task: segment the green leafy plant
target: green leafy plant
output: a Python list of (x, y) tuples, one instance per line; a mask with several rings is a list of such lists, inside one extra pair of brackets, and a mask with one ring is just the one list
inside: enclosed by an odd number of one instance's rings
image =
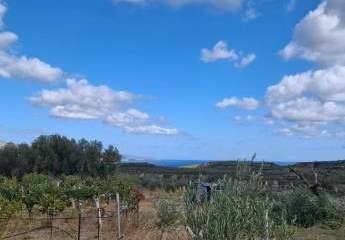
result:
[(180, 219), (180, 211), (179, 213), (177, 204), (171, 201), (165, 200), (161, 200), (157, 202), (155, 206), (157, 215), (157, 221), (156, 223), (159, 228), (161, 231), (161, 239), (162, 239), (165, 232), (172, 230), (176, 227), (176, 225)]
[(48, 181), (48, 176), (42, 174), (30, 173), (32, 174), (27, 174), (23, 176), (22, 180), (20, 183), (20, 197), (21, 201), (24, 205), (26, 208), (30, 218), (31, 216), (32, 218), (32, 214), (34, 207), (40, 203), (40, 199), (43, 193), (44, 189), (41, 185)]
[(217, 182), (209, 201), (202, 203), (196, 201), (197, 189), (193, 183), (189, 186), (185, 195), (185, 204), (186, 208), (185, 213), (187, 229), (189, 233), (190, 239), (205, 240), (217, 240), (221, 239), (242, 240), (274, 239), (282, 235), (287, 235), (285, 232), (281, 233), (282, 223), (275, 222), (272, 216), (272, 211), (273, 207), (272, 202), (267, 193), (266, 185), (260, 170), (256, 172), (252, 171), (246, 164), (238, 164), (236, 175), (231, 179), (225, 178)]
[(286, 212), (286, 217), (289, 223), (304, 227), (310, 227), (315, 225), (319, 223), (331, 223), (331, 225), (336, 225), (333, 223), (343, 223), (345, 218), (345, 207), (344, 203), (328, 194), (323, 192), (318, 195), (313, 194), (308, 188), (300, 187), (290, 191), (284, 196), (280, 200), (276, 206), (280, 211)]
[(6, 228), (8, 221), (13, 214), (20, 209), (20, 204), (19, 202), (14, 200), (10, 200), (0, 195), (0, 238)]
[(56, 215), (63, 211), (67, 206), (68, 204), (68, 200), (67, 196), (63, 193), (62, 188), (59, 187), (56, 182), (52, 181), (47, 181), (38, 186), (41, 188), (42, 194), (39, 196), (38, 203), (39, 210), (43, 213), (44, 213), (51, 218)]

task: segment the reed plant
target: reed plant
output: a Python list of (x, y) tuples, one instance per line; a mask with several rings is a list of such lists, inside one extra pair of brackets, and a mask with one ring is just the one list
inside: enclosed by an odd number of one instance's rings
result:
[(263, 178), (261, 170), (256, 171), (252, 171), (250, 167), (243, 163), (238, 163), (236, 174), (231, 178), (224, 178), (214, 184), (212, 194), (210, 200), (202, 203), (195, 201), (198, 189), (192, 184), (188, 187), (185, 196), (185, 210), (186, 226), (190, 239), (195, 240), (265, 240), (280, 239), (289, 240), (293, 239), (294, 231), (286, 223), (286, 221), (274, 221), (273, 215), (273, 200), (269, 197), (266, 184)]

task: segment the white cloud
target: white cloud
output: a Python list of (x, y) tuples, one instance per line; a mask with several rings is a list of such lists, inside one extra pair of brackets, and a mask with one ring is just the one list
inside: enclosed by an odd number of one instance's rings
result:
[(221, 108), (233, 107), (237, 107), (242, 108), (248, 110), (254, 110), (258, 108), (259, 106), (259, 101), (253, 98), (247, 98), (247, 97), (240, 99), (236, 97), (229, 97), (231, 98), (226, 98), (221, 101), (217, 103), (216, 102), (216, 107)]
[[(281, 122), (290, 122), (290, 125), (283, 127), (284, 131), (290, 130), (292, 135), (301, 135), (309, 137), (334, 136), (335, 133), (326, 135), (321, 133), (329, 132), (329, 128), (335, 124), (345, 124), (345, 118), (345, 66), (335, 66), (329, 68), (313, 71), (309, 71), (294, 75), (286, 76), (278, 84), (268, 87), (266, 95), (266, 103), (272, 117)], [(319, 128), (322, 122), (324, 128)], [(295, 127), (297, 126), (303, 126), (303, 129)], [(309, 131), (301, 131), (307, 129)], [(311, 131), (311, 125), (313, 131)]]
[(305, 95), (320, 99), (323, 101), (330, 101), (345, 102), (345, 66), (336, 66), (328, 68), (314, 71), (309, 71), (302, 73), (294, 75), (285, 76), (282, 81), (275, 85), (269, 87), (267, 93), (267, 99), (269, 103), (279, 102), (296, 98)]
[(201, 50), (201, 60), (207, 63), (212, 62), (219, 60), (237, 60), (239, 57), (235, 51), (236, 50), (230, 49), (229, 49), (226, 42), (221, 40), (222, 41), (217, 42), (213, 48), (212, 50), (205, 48)]
[[(266, 96), (263, 105), (269, 113), (265, 117), (270, 125), (275, 128), (278, 133), (290, 136), (302, 136), (307, 138), (322, 137), (344, 137), (345, 111), (345, 4), (343, 0), (324, 0), (316, 9), (308, 13), (295, 27), (293, 39), (280, 53), (285, 59), (300, 58), (312, 61), (323, 67), (317, 70), (311, 70), (292, 75), (287, 75), (282, 78), (280, 82), (267, 88)], [(236, 106), (243, 106), (243, 102), (235, 96), (224, 100), (216, 105), (219, 107)], [(297, 2), (291, 1), (291, 8)]]
[[(14, 33), (6, 31), (2, 31), (4, 32), (0, 32), (0, 77), (9, 78), (21, 79), (28, 80), (34, 80), (44, 82), (54, 82), (62, 78), (63, 73), (61, 69), (52, 66), (44, 62), (37, 58), (31, 58), (24, 56), (17, 56), (11, 53), (8, 48), (15, 42), (18, 40), (18, 36)], [(7, 9), (5, 5), (0, 3), (0, 29), (3, 25), (3, 19)]]
[(87, 120), (96, 119), (102, 116), (103, 113), (94, 109), (90, 108), (83, 108), (79, 105), (76, 105), (71, 104), (67, 105), (63, 105), (53, 106), (50, 111), (50, 116), (61, 118), (78, 119)]
[(9, 54), (3, 51), (0, 51), (0, 76), (6, 78), (25, 79), (35, 80), (43, 82), (54, 82), (58, 80), (62, 77), (63, 73), (61, 69), (53, 67), (50, 65), (36, 58), (28, 58), (25, 56), (18, 57)]
[(307, 14), (295, 27), (293, 40), (281, 51), (282, 56), (287, 59), (298, 57), (328, 66), (326, 68), (293, 75), (285, 76), (279, 83), (268, 88), (266, 96), (267, 103), (274, 117), (286, 120), (304, 122), (314, 122), (323, 121), (328, 123), (341, 122), (345, 120), (345, 30), (345, 3), (341, 0), (325, 0), (316, 9)]
[(335, 137), (336, 135), (334, 130), (329, 131), (323, 127), (328, 127), (323, 123), (317, 123), (301, 122), (299, 123), (290, 124), (282, 123), (281, 126), (275, 131), (278, 133), (287, 136), (297, 136), (297, 137), (301, 136), (304, 138), (309, 138), (307, 139), (318, 137)]
[(144, 126), (126, 127), (125, 126), (125, 131), (130, 133), (139, 134), (145, 134), (162, 135), (175, 135), (179, 134), (179, 131), (177, 129), (173, 128), (165, 128), (155, 125), (144, 125)]
[(345, 64), (345, 2), (342, 0), (328, 0), (323, 2), (313, 11), (312, 11), (297, 24), (294, 31), (293, 40), (279, 53), (286, 59), (290, 59), (296, 57), (312, 61), (329, 66), (336, 64)]
[(67, 79), (67, 87), (54, 90), (43, 90), (34, 96), (30, 97), (29, 100), (34, 106), (50, 107), (50, 115), (54, 117), (72, 119), (93, 120), (100, 120), (107, 124), (118, 127), (129, 133), (144, 134), (167, 135), (177, 135), (178, 129), (164, 128), (151, 124), (151, 117), (146, 113), (136, 109), (127, 107), (135, 100), (139, 98), (137, 95), (124, 91), (116, 91), (104, 85), (98, 86), (92, 85), (86, 80)]
[(243, 6), (248, 0), (113, 0), (113, 2), (117, 4), (120, 3), (126, 3), (135, 5), (150, 4), (164, 4), (169, 5), (175, 7), (179, 7), (187, 5), (203, 5), (208, 6), (224, 11), (233, 11), (241, 9)]
[(120, 109), (124, 104), (129, 103), (135, 99), (135, 95), (124, 91), (115, 91), (104, 85), (98, 86), (94, 86), (88, 83), (88, 81), (84, 79), (78, 81), (74, 79), (67, 79), (67, 88), (63, 88), (56, 90), (43, 90), (28, 100), (35, 105), (53, 107), (50, 114), (56, 117), (65, 117), (87, 119), (95, 119), (106, 114), (110, 114), (111, 111)]
[(256, 55), (252, 53), (250, 54), (249, 54), (243, 57), (240, 61), (241, 62), (235, 63), (235, 65), (236, 67), (243, 68), (249, 65), (256, 59)]
[[(133, 108), (127, 108), (138, 96), (129, 92), (123, 91), (116, 91), (104, 85), (96, 86), (92, 85), (85, 79), (80, 80), (74, 79), (65, 79), (67, 87), (63, 88), (51, 90), (43, 90), (29, 98), (30, 103), (36, 106), (43, 107), (48, 107), (50, 116), (59, 118), (70, 119), (93, 120), (100, 120), (106, 123), (120, 128), (129, 133), (164, 135), (174, 135), (178, 134), (178, 129), (165, 128), (152, 124), (152, 120), (148, 114)], [(63, 78), (63, 71), (44, 62), (37, 58), (31, 58), (24, 56), (13, 55), (10, 46), (18, 40), (18, 36), (14, 33), (6, 31), (0, 31), (0, 77), (17, 79), (34, 80), (44, 82), (54, 82)], [(0, 3), (0, 30), (3, 25), (3, 18), (7, 10), (6, 6)], [(139, 1), (132, 1), (133, 3)]]
[(330, 101), (324, 102), (305, 97), (295, 99), (286, 102), (282, 102), (271, 106), (271, 110), (272, 114), (275, 118), (292, 121), (315, 122), (320, 122), (345, 121), (345, 105)]
[(201, 51), (201, 60), (206, 63), (209, 63), (221, 60), (225, 60), (234, 62), (235, 67), (245, 67), (252, 63), (255, 60), (256, 56), (255, 54), (251, 53), (247, 55), (243, 56), (242, 52), (238, 52), (234, 49), (230, 49), (225, 41), (221, 40), (222, 41), (218, 41), (212, 49), (203, 48)]
[(18, 40), (18, 36), (14, 33), (10, 32), (0, 32), (0, 49), (8, 48), (10, 46), (15, 42)]
[[(266, 98), (266, 104), (273, 118), (282, 122), (290, 122), (291, 124), (282, 128), (290, 130), (292, 135), (301, 135), (309, 137), (334, 136), (336, 132), (332, 133), (328, 130), (333, 125), (345, 124), (345, 66), (335, 66), (319, 70), (309, 71), (294, 75), (285, 76), (278, 84), (271, 86), (267, 89)], [(305, 126), (303, 129), (295, 127)], [(323, 129), (318, 125), (322, 123)], [(311, 132), (310, 126), (313, 127)], [(307, 129), (309, 131), (301, 131)], [(325, 134), (326, 131), (330, 134)]]
[(129, 125), (139, 125), (145, 122), (150, 119), (150, 116), (146, 113), (140, 111), (136, 109), (130, 109), (125, 112), (121, 112), (113, 113), (109, 115), (105, 118), (105, 122), (110, 123), (108, 124), (114, 125), (120, 127), (125, 127)]

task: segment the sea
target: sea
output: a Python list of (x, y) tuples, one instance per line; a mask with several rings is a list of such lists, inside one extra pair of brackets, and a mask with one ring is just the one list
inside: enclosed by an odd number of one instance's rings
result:
[[(137, 161), (139, 160), (131, 161), (125, 161), (131, 163), (131, 162), (136, 163), (140, 162), (142, 163), (144, 162), (152, 164), (157, 166), (164, 167), (176, 167), (178, 168), (192, 166), (204, 164), (206, 164), (209, 162), (213, 162), (209, 160), (177, 160), (166, 159), (162, 160), (147, 160)], [(274, 162), (274, 163), (281, 166), (285, 166), (295, 164), (295, 162), (279, 161)]]

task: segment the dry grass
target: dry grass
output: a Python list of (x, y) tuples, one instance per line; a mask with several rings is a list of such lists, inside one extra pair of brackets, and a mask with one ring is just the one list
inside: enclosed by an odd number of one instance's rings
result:
[(335, 230), (330, 229), (323, 226), (316, 226), (318, 227), (314, 227), (306, 229), (299, 229), (296, 240), (344, 240), (345, 238), (345, 227), (340, 228)]

